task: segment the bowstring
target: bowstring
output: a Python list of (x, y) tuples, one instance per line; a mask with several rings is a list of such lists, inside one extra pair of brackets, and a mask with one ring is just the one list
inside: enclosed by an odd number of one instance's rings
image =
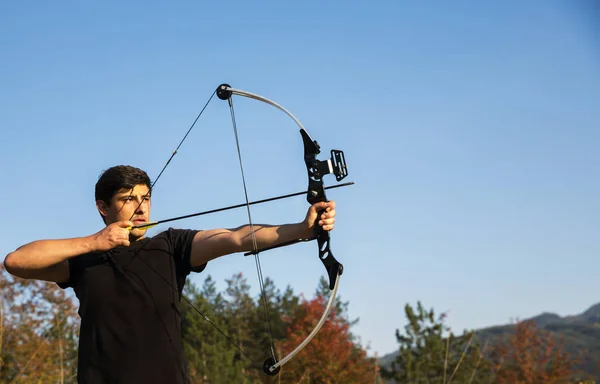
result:
[(209, 104), (216, 93), (216, 89), (211, 95), (208, 100), (191, 125), (184, 136), (163, 167), (156, 178), (152, 183), (148, 191), (142, 198), (129, 220), (130, 221), (135, 215), (135, 213), (143, 203), (148, 196), (149, 196), (155, 185), (176, 154), (177, 154), (179, 149), (188, 136), (198, 120), (205, 110)]
[(272, 330), (270, 322), (270, 317), (267, 299), (264, 287), (264, 282), (260, 260), (254, 226), (252, 219), (248, 194), (247, 189), (240, 145), (232, 98), (229, 96), (228, 101), (232, 122), (234, 135), (237, 149), (242, 181), (244, 192), (251, 235), (255, 261), (261, 291), (261, 295), (268, 329), (268, 335), (270, 343), (270, 350), (273, 360), (277, 361), (272, 334)]

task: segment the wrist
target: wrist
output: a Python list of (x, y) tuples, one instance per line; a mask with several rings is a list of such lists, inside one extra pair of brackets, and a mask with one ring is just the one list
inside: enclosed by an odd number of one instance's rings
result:
[(96, 251), (101, 250), (100, 241), (98, 234), (97, 233), (92, 235), (81, 238), (82, 241), (80, 245), (81, 245), (81, 253), (87, 253)]
[(306, 239), (312, 237), (313, 233), (313, 230), (307, 221), (303, 221), (297, 224), (296, 223), (297, 229), (298, 239)]

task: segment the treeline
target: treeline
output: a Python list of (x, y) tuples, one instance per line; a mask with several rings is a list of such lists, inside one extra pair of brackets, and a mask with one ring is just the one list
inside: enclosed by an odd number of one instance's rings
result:
[[(329, 293), (326, 281), (322, 279), (311, 298), (305, 298), (295, 293), (289, 287), (282, 293), (269, 278), (265, 280), (264, 290), (266, 309), (261, 297), (251, 297), (248, 281), (239, 273), (227, 280), (225, 292), (218, 292), (214, 281), (209, 275), (200, 287), (187, 283), (180, 307), (184, 348), (190, 377), (193, 383), (372, 383), (377, 371), (376, 361), (369, 357), (350, 329), (354, 322), (347, 318), (347, 304), (336, 298), (335, 305), (322, 329), (302, 351), (282, 367), (278, 375), (273, 377), (263, 374), (263, 362), (274, 353), (279, 360), (297, 347), (312, 331), (325, 309)], [(55, 284), (14, 278), (2, 269), (0, 317), (0, 383), (76, 383), (77, 341), (79, 322), (76, 306), (69, 296)]]
[(337, 298), (328, 320), (308, 345), (297, 355), (282, 367), (278, 375), (271, 378), (263, 373), (263, 362), (272, 355), (270, 345), (279, 360), (292, 351), (309, 335), (324, 312), (329, 292), (326, 281), (322, 279), (312, 298), (306, 299), (294, 293), (289, 287), (283, 292), (277, 289), (271, 279), (265, 279), (264, 290), (267, 306), (261, 297), (252, 297), (247, 280), (239, 273), (226, 281), (227, 287), (223, 293), (217, 291), (215, 282), (209, 275), (200, 289), (189, 284), (184, 293), (193, 305), (182, 305), (184, 351), (186, 355), (191, 378), (197, 383), (370, 383), (374, 381), (377, 362), (369, 357), (350, 330), (353, 322), (347, 318), (347, 304)]
[(420, 301), (415, 308), (407, 304), (404, 309), (407, 320), (404, 332), (396, 331), (396, 339), (399, 345), (398, 352), (392, 361), (388, 361), (382, 368), (381, 376), (391, 383), (459, 383), (480, 384), (484, 383), (507, 384), (561, 384), (580, 383), (592, 384), (596, 382), (581, 367), (586, 355), (586, 351), (569, 352), (564, 340), (555, 336), (551, 332), (537, 326), (534, 320), (514, 322), (510, 331), (499, 335), (480, 335), (475, 331), (465, 331), (459, 336), (454, 334), (450, 328), (445, 325), (445, 313), (436, 316), (433, 309), (425, 309)]
[[(456, 336), (445, 324), (445, 314), (436, 315), (432, 309), (426, 310), (419, 301), (415, 307), (405, 306), (406, 326), (396, 331), (398, 352), (392, 361), (381, 362), (367, 356), (367, 351), (350, 329), (357, 322), (348, 317), (348, 304), (338, 297), (327, 321), (311, 342), (273, 377), (263, 374), (263, 363), (273, 353), (280, 359), (297, 347), (311, 332), (324, 311), (329, 293), (326, 280), (322, 279), (309, 298), (296, 294), (290, 287), (281, 292), (269, 278), (265, 282), (266, 308), (261, 297), (252, 297), (247, 279), (238, 274), (228, 278), (224, 292), (217, 291), (215, 282), (209, 275), (199, 287), (188, 283), (180, 306), (184, 347), (190, 377), (193, 383), (304, 383), (308, 384), (359, 383), (498, 383), (525, 384), (582, 382), (587, 377), (577, 369), (585, 350), (575, 354), (567, 352), (563, 343), (531, 322), (517, 322), (509, 335), (483, 338), (470, 330)], [(15, 279), (2, 269), (0, 317), (0, 383), (76, 383), (77, 343), (79, 324), (76, 306), (67, 293), (51, 283)]]

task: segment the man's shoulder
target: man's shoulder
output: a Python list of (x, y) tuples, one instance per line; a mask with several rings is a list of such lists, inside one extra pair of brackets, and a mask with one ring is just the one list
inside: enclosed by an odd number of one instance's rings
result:
[(166, 239), (170, 241), (177, 240), (183, 238), (192, 240), (197, 233), (202, 230), (190, 229), (184, 229), (169, 227), (168, 229), (164, 230), (153, 236), (148, 239), (151, 240), (161, 240)]
[(190, 262), (191, 254), (193, 246), (193, 241), (196, 234), (202, 231), (197, 229), (179, 229), (170, 227), (153, 237), (154, 240), (165, 241), (169, 244), (170, 250), (182, 264), (184, 266), (185, 274), (189, 273), (190, 271), (197, 272), (201, 272), (206, 266), (206, 264), (195, 267), (191, 267)]
[(145, 240), (152, 243), (166, 243), (173, 252), (190, 252), (194, 238), (197, 233), (202, 230), (188, 229), (182, 229), (169, 227), (168, 229), (164, 230), (153, 236)]

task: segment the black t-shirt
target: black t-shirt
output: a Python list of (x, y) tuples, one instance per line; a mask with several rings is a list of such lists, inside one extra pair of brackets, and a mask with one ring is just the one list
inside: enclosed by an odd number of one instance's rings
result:
[[(181, 330), (181, 319), (178, 306), (187, 275), (191, 272), (190, 255), (193, 237), (199, 231), (170, 228), (154, 237), (141, 239), (127, 247), (121, 246), (107, 252), (96, 252), (69, 259), (70, 278), (68, 282), (57, 284), (64, 289), (72, 286), (80, 302), (79, 314), (81, 318), (78, 359), (78, 382), (87, 384), (106, 383), (148, 384), (157, 383), (179, 384), (188, 382), (182, 349)], [(206, 264), (192, 270), (197, 273), (205, 269)]]

